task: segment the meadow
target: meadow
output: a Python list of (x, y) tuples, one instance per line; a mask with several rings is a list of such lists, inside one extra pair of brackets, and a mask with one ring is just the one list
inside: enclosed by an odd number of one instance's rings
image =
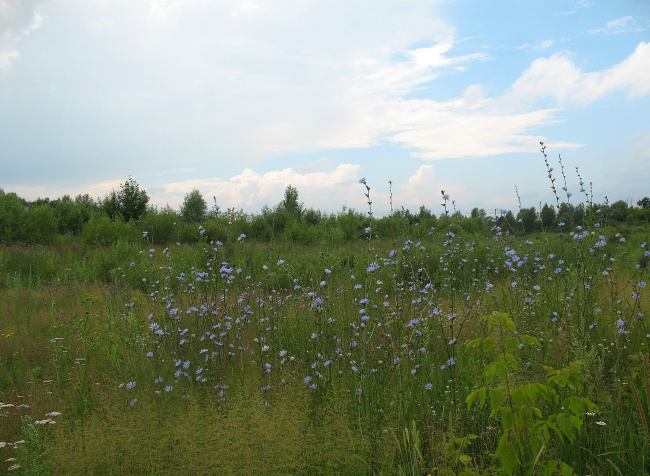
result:
[(277, 240), (250, 239), (234, 218), (187, 227), (188, 242), (156, 238), (150, 223), (140, 222), (136, 237), (118, 238), (102, 245), (68, 236), (46, 246), (8, 244), (0, 248), (0, 470), (13, 474), (518, 474), (632, 475), (650, 473), (650, 362), (647, 308), (648, 225), (609, 224), (605, 211), (586, 200), (581, 224), (565, 222), (527, 234), (507, 220), (493, 220), (486, 230), (463, 226), (443, 191), (440, 217), (433, 226), (395, 214), (380, 223), (372, 217), (371, 189), (363, 180), (360, 186), (370, 207), (355, 239)]

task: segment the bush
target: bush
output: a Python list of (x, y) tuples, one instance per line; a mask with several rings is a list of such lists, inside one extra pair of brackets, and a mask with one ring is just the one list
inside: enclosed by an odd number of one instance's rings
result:
[(121, 240), (136, 242), (141, 238), (140, 232), (130, 223), (126, 223), (120, 219), (112, 220), (106, 216), (99, 215), (94, 217), (87, 223), (82, 232), (82, 238), (85, 243), (95, 245), (107, 245), (115, 243)]
[(25, 226), (25, 238), (27, 242), (34, 244), (41, 244), (43, 245), (52, 243), (57, 235), (57, 219), (54, 210), (48, 205), (40, 205), (29, 209)]
[(142, 219), (137, 223), (140, 229), (147, 232), (147, 237), (151, 243), (163, 245), (178, 241), (180, 236), (178, 221), (179, 217), (175, 211), (169, 207), (166, 207), (161, 210), (150, 208)]

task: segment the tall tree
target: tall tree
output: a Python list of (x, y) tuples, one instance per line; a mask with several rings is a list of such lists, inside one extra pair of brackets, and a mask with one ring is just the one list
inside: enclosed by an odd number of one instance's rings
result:
[(541, 222), (543, 230), (553, 230), (556, 224), (556, 212), (555, 207), (551, 205), (546, 204), (542, 207), (541, 214)]
[(284, 194), (284, 198), (280, 204), (279, 203), (279, 208), (284, 210), (288, 215), (300, 220), (302, 214), (304, 209), (304, 205), (298, 201), (298, 192), (296, 188), (291, 185), (288, 185), (285, 190)]
[(120, 205), (120, 211), (125, 221), (136, 220), (145, 214), (149, 198), (149, 197), (145, 190), (141, 190), (138, 183), (130, 176), (129, 176), (128, 180), (122, 185), (118, 194), (118, 201)]
[(204, 220), (207, 214), (207, 203), (198, 189), (194, 189), (186, 195), (181, 209), (181, 215), (184, 221), (191, 223), (200, 222)]
[(114, 218), (119, 215), (126, 221), (136, 220), (143, 216), (146, 211), (149, 200), (149, 196), (145, 190), (141, 190), (138, 183), (129, 175), (128, 181), (121, 185), (119, 192), (114, 190), (106, 197), (102, 203), (102, 207), (109, 217)]

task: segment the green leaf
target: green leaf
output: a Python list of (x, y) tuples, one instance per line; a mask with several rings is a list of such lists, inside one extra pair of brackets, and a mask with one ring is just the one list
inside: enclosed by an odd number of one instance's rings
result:
[(575, 428), (576, 428), (579, 432), (583, 423), (581, 419), (573, 415), (569, 417), (571, 422)]
[(479, 395), (479, 389), (476, 390), (470, 393), (466, 399), (466, 402), (468, 406), (468, 409), (471, 408), (471, 407), (476, 399)]
[(492, 338), (486, 338), (483, 344), (483, 347), (485, 355), (491, 355), (493, 352), (496, 344), (494, 339)]
[(534, 344), (541, 347), (541, 345), (536, 337), (535, 337), (523, 334), (525, 335), (520, 335), (520, 337), (523, 343), (527, 346)]
[(483, 342), (484, 338), (479, 338), (471, 340), (466, 344), (466, 348), (469, 349), (480, 348)]
[(508, 432), (514, 428), (514, 420), (513, 415), (511, 409), (507, 406), (501, 406), (501, 413), (502, 421), (504, 432)]
[(507, 373), (507, 369), (505, 364), (501, 362), (492, 362), (485, 367), (484, 374), (487, 383), (491, 383), (495, 376), (499, 376), (505, 380)]
[(549, 420), (548, 422), (547, 420), (547, 427), (552, 429), (563, 442), (564, 438), (562, 434), (559, 430), (557, 426), (554, 422)]
[(515, 331), (516, 333), (516, 324), (510, 319), (508, 314), (504, 313), (503, 312), (501, 318), (502, 321), (502, 325), (507, 329), (514, 333)]
[(509, 352), (514, 352), (517, 350), (520, 343), (519, 338), (518, 340), (516, 337), (512, 337), (505, 340), (504, 344), (504, 348)]
[(555, 472), (558, 465), (557, 461), (553, 460), (549, 460), (543, 470), (543, 474), (549, 476), (553, 475)]
[(503, 393), (498, 389), (490, 389), (489, 391), (490, 395), (490, 399), (491, 405), (492, 410), (490, 416), (491, 417), (497, 414), (501, 409), (501, 402), (503, 401), (504, 397)]
[(513, 444), (509, 440), (507, 432), (501, 436), (498, 447), (494, 456), (500, 460), (503, 467), (507, 474), (513, 474), (518, 465), (518, 462), (516, 450)]
[(537, 386), (533, 384), (526, 386), (526, 393), (525, 393), (527, 401), (531, 404), (534, 404), (537, 397), (539, 393)]
[(508, 353), (505, 353), (505, 358), (507, 362), (512, 370), (517, 370), (518, 366), (517, 362), (515, 358), (512, 354)]
[(573, 442), (574, 434), (573, 436), (572, 426), (570, 421), (567, 417), (563, 416), (558, 416), (557, 420), (557, 424), (560, 430), (567, 438), (571, 442)]
[(485, 403), (487, 395), (486, 387), (485, 389), (484, 387), (479, 390), (479, 398), (480, 406), (482, 407)]
[(566, 463), (562, 462), (560, 462), (560, 469), (562, 476), (572, 476), (575, 474), (573, 470)]
[(541, 384), (535, 384), (535, 386), (538, 392), (539, 395), (540, 393), (545, 400), (550, 402), (552, 400), (551, 395), (549, 392), (549, 390), (545, 385)]

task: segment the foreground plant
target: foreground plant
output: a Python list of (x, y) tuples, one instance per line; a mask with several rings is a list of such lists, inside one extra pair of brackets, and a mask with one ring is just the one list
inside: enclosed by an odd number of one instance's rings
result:
[(501, 464), (497, 471), (502, 474), (554, 474), (559, 470), (562, 475), (574, 474), (569, 465), (553, 458), (557, 452), (557, 443), (574, 443), (575, 433), (581, 431), (584, 415), (598, 413), (598, 407), (583, 395), (585, 378), (582, 373), (583, 361), (576, 361), (559, 370), (544, 366), (547, 373), (546, 384), (532, 383), (516, 386), (519, 363), (514, 353), (528, 346), (540, 346), (538, 339), (528, 335), (518, 335), (514, 321), (505, 313), (495, 313), (480, 319), (487, 323), (487, 336), (474, 339), (467, 344), (468, 349), (481, 349), (490, 361), (483, 371), (486, 386), (473, 391), (466, 400), (469, 410), (477, 402), (481, 408), (489, 397), (491, 407), (490, 418), (497, 417), (501, 426), (501, 434), (494, 457)]

